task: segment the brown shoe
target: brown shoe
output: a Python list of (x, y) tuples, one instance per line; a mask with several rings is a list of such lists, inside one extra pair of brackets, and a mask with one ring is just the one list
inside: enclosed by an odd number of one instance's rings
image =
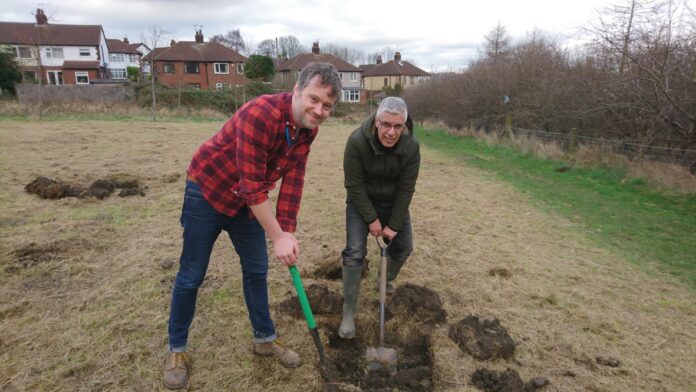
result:
[(188, 384), (191, 365), (191, 360), (189, 355), (184, 352), (168, 352), (164, 370), (163, 381), (164, 385), (169, 389), (179, 389), (184, 388)]
[(256, 344), (255, 342), (253, 349), (254, 354), (261, 356), (275, 356), (282, 365), (287, 368), (297, 368), (303, 364), (303, 360), (297, 353), (290, 349), (283, 346), (278, 340), (275, 340), (271, 342)]

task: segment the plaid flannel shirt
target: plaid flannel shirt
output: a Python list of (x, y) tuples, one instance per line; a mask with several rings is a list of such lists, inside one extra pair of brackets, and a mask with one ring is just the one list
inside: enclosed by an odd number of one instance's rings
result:
[[(268, 200), (268, 192), (274, 189), (276, 181), (282, 178), (276, 209), (276, 217), (283, 231), (294, 232), (302, 194), (306, 164), (311, 144), (319, 129), (296, 129), (292, 116), (292, 93), (282, 93), (262, 96), (248, 102), (233, 115), (215, 135), (201, 145), (193, 156), (188, 172), (199, 184), (206, 200), (218, 211), (229, 216), (234, 216), (244, 205), (256, 205)], [(286, 139), (286, 126), (291, 139), (291, 146)]]

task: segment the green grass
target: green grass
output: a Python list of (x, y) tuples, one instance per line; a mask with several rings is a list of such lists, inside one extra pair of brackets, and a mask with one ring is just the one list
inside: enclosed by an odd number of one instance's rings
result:
[(601, 246), (617, 252), (630, 260), (642, 265), (655, 265), (680, 279), (696, 290), (696, 196), (669, 194), (653, 189), (641, 179), (627, 177), (624, 171), (614, 168), (587, 168), (575, 167), (565, 173), (554, 170), (566, 164), (560, 161), (544, 160), (518, 151), (509, 146), (501, 145), (489, 146), (484, 142), (474, 138), (453, 136), (440, 131), (418, 129), (419, 140), (426, 146), (465, 160), (468, 164), (490, 172), (531, 197), (537, 207), (555, 212), (585, 227), (590, 237)]

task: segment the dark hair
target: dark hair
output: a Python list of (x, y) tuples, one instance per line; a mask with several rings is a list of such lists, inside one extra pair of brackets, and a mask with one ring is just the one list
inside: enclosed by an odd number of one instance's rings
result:
[(342, 89), (342, 85), (339, 73), (333, 65), (328, 63), (310, 63), (302, 69), (298, 78), (297, 84), (300, 91), (307, 87), (313, 77), (319, 76), (320, 85), (332, 87), (330, 97), (336, 97), (340, 98), (340, 93)]

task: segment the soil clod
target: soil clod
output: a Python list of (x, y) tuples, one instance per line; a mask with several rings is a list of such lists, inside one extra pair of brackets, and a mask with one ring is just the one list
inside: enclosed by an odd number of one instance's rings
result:
[(616, 368), (621, 366), (621, 361), (615, 358), (611, 357), (604, 357), (600, 356), (595, 359), (597, 363), (597, 364), (614, 368)]
[(509, 368), (502, 372), (493, 371), (488, 369), (482, 368), (475, 371), (471, 377), (471, 384), (486, 392), (531, 392), (544, 387), (549, 384), (548, 380), (542, 377), (535, 377), (527, 383), (524, 382), (516, 371)]
[(407, 283), (396, 288), (394, 293), (386, 306), (386, 316), (387, 320), (397, 317), (417, 323), (432, 326), (446, 322), (447, 314), (443, 307), (443, 304), (437, 292), (428, 288), (409, 283)]
[[(313, 314), (341, 314), (342, 308), (342, 296), (330, 291), (325, 285), (319, 284), (311, 284), (304, 289)], [(280, 311), (298, 318), (304, 318), (299, 301), (296, 295), (285, 300), (278, 305)]]
[(498, 319), (490, 320), (480, 320), (475, 316), (468, 316), (450, 327), (448, 335), (462, 350), (478, 360), (491, 360), (500, 358), (509, 359), (514, 356), (515, 344), (505, 328), (501, 325)]
[(119, 196), (124, 197), (137, 195), (144, 196), (145, 192), (138, 179), (129, 175), (117, 175), (112, 178), (95, 180), (87, 189), (81, 186), (47, 178), (48, 177), (38, 176), (31, 182), (25, 186), (25, 191), (31, 194), (35, 194), (42, 198), (49, 199), (59, 199), (67, 197), (93, 197), (101, 200), (111, 195), (117, 189), (121, 189)]
[(497, 276), (505, 278), (508, 278), (512, 276), (512, 273), (508, 270), (504, 268), (493, 268), (489, 270), (489, 275), (492, 276)]

